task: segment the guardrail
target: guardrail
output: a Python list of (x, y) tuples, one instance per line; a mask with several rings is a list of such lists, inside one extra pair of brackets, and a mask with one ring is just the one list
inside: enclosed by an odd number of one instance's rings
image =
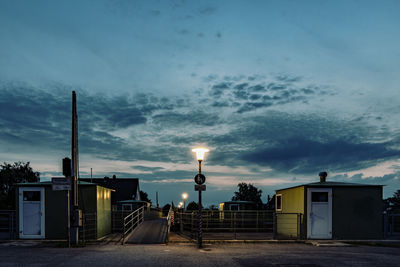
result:
[(141, 224), (144, 220), (144, 207), (141, 207), (131, 213), (125, 217), (124, 216), (123, 223), (123, 228), (122, 245), (124, 245), (126, 240), (132, 234), (133, 230)]
[(13, 210), (0, 210), (0, 239), (15, 239), (16, 237), (16, 222), (15, 211)]

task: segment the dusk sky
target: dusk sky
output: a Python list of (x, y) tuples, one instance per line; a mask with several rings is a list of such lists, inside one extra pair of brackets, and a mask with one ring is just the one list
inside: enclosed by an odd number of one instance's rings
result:
[(90, 167), (95, 176), (139, 177), (141, 187), (155, 203), (155, 191), (159, 192), (160, 205), (173, 201), (177, 205), (183, 192), (189, 193), (189, 201), (197, 200), (193, 178), (197, 171), (197, 163), (191, 149), (199, 145), (210, 148), (203, 167), (207, 188), (202, 198), (206, 206), (230, 200), (239, 182), (252, 183), (263, 191), (262, 202), (277, 189), (319, 181), (319, 171), (328, 171), (327, 180), (384, 185), (384, 197), (390, 197), (400, 186), (400, 1), (293, 1), (143, 1), (125, 0), (33, 1), (1, 0), (0, 7), (0, 162), (29, 161), (34, 170), (41, 172), (42, 181), (61, 175), (61, 159), (71, 154), (71, 91), (76, 89), (79, 121), (80, 177), (90, 177)]

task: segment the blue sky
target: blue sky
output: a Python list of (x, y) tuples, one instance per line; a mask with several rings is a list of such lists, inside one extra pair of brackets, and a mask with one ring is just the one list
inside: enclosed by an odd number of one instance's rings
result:
[(161, 204), (171, 201), (179, 202), (181, 192), (189, 192), (189, 201), (197, 199), (193, 189), (193, 179), (197, 166), (190, 149), (198, 145), (208, 146), (211, 150), (204, 164), (208, 187), (203, 200), (209, 205), (230, 199), (239, 182), (251, 182), (264, 191), (263, 200), (276, 189), (318, 180), (318, 171), (329, 171), (328, 180), (380, 184), (384, 184), (384, 197), (390, 196), (399, 187), (400, 93), (400, 38), (400, 1), (80, 1), (5, 1), (0, 2), (0, 159), (5, 162), (30, 161), (34, 169), (41, 171), (43, 179), (60, 175), (61, 161), (70, 152), (70, 132), (71, 90), (77, 90), (80, 137), (80, 176), (88, 177), (92, 167), (95, 176), (139, 177), (142, 189), (154, 200), (158, 190)]

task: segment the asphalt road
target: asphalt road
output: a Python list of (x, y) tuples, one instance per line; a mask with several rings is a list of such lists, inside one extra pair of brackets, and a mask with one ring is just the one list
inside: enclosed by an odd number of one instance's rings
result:
[(241, 244), (211, 244), (200, 250), (193, 244), (145, 245), (93, 245), (82, 248), (58, 248), (46, 246), (15, 246), (8, 244), (0, 244), (0, 266), (42, 265), (53, 266), (157, 266), (281, 266), (400, 266), (400, 248), (363, 246), (351, 247), (317, 247), (305, 244), (269, 244), (263, 243), (257, 244), (253, 243), (247, 244)]

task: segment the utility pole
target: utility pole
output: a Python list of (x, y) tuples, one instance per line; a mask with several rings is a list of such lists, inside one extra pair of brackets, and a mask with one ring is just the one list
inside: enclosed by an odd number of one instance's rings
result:
[(158, 195), (158, 191), (156, 191), (156, 204), (157, 208), (159, 208)]
[(77, 122), (76, 99), (76, 94), (74, 90), (72, 93), (72, 152), (71, 150), (72, 158), (72, 177), (71, 181), (72, 185), (71, 208), (71, 213), (72, 217), (71, 224), (72, 226), (70, 235), (72, 244), (78, 244), (79, 238), (78, 233), (79, 235), (79, 221), (78, 198), (78, 184), (77, 180), (78, 166), (78, 162), (77, 155), (78, 157), (77, 140)]

